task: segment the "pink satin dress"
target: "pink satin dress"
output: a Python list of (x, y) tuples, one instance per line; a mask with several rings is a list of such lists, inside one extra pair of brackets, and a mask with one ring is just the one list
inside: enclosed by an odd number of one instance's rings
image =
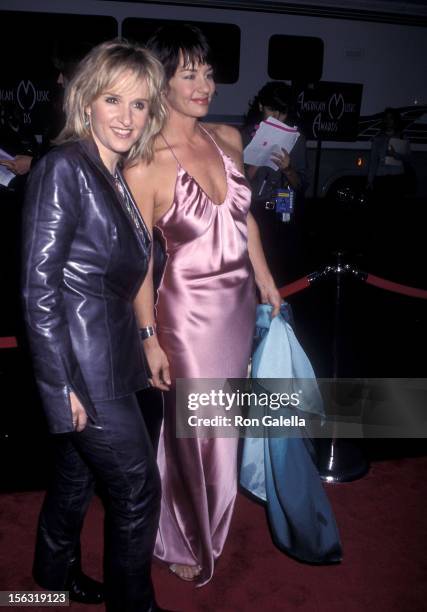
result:
[[(213, 141), (223, 161), (227, 184), (227, 193), (223, 203), (214, 203), (195, 180), (181, 165), (170, 147), (179, 167), (173, 203), (157, 224), (163, 236), (168, 256), (156, 304), (158, 339), (169, 360), (172, 378), (246, 378), (255, 324), (256, 298), (253, 273), (247, 250), (247, 218), (252, 194), (245, 179), (233, 162)], [(237, 439), (229, 438), (203, 439), (177, 439), (175, 433), (174, 389), (164, 394), (164, 421), (159, 442), (158, 461), (162, 483), (162, 500), (159, 530), (154, 555), (165, 562), (202, 566), (202, 571), (198, 578), (198, 585), (206, 584), (212, 576), (215, 561), (221, 553), (229, 530), (237, 489)]]

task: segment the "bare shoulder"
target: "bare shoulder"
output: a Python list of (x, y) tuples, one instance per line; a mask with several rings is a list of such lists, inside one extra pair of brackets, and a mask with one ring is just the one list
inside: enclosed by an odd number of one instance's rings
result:
[(204, 123), (203, 125), (207, 131), (211, 134), (217, 144), (224, 152), (226, 154), (233, 159), (237, 166), (241, 171), (243, 170), (242, 157), (242, 139), (239, 130), (232, 126), (222, 124)]
[(133, 181), (145, 180), (148, 175), (150, 174), (149, 170), (151, 165), (141, 159), (127, 165), (126, 164), (123, 170), (123, 174), (128, 182)]
[(170, 165), (170, 155), (168, 154), (168, 150), (163, 141), (157, 141), (155, 144), (153, 159), (149, 162), (141, 159), (132, 164), (127, 165), (124, 169), (124, 174), (128, 182), (134, 182), (132, 183), (143, 181), (146, 185), (155, 187), (159, 177), (165, 170), (165, 166)]
[(203, 125), (208, 132), (214, 137), (218, 144), (222, 144), (241, 151), (242, 147), (242, 142), (241, 135), (238, 129), (232, 126), (224, 124), (204, 123)]

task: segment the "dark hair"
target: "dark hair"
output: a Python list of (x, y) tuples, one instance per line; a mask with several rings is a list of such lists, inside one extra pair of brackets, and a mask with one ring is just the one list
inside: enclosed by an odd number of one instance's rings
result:
[(403, 123), (401, 115), (399, 111), (396, 108), (388, 107), (384, 109), (382, 114), (381, 131), (384, 131), (386, 128), (386, 116), (391, 115), (393, 119), (395, 132), (400, 133), (403, 129)]
[(262, 113), (259, 108), (260, 104), (282, 113), (290, 114), (292, 110), (292, 88), (284, 82), (278, 81), (270, 81), (265, 84), (249, 104), (249, 108), (245, 118), (245, 125), (257, 123), (262, 119)]
[(205, 36), (199, 28), (188, 24), (183, 23), (163, 26), (157, 30), (147, 43), (147, 48), (156, 55), (162, 64), (165, 72), (167, 82), (174, 76), (179, 65), (180, 53), (182, 53), (184, 61), (184, 66), (194, 66), (196, 63), (212, 65), (211, 49)]

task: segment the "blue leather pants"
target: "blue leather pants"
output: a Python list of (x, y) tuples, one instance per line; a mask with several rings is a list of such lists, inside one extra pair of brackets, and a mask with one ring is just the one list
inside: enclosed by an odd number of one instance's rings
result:
[(70, 563), (79, 548), (80, 531), (93, 491), (95, 479), (106, 501), (104, 576), (106, 595), (106, 611), (111, 612), (144, 612), (150, 610), (154, 600), (151, 579), (151, 561), (158, 525), (160, 502), (160, 481), (156, 462), (136, 397), (131, 395), (123, 398), (95, 403), (97, 418), (95, 423), (89, 423), (83, 432), (54, 435), (56, 462), (55, 478), (45, 497), (39, 521), (34, 566), (34, 577), (41, 586), (50, 589), (64, 589)]

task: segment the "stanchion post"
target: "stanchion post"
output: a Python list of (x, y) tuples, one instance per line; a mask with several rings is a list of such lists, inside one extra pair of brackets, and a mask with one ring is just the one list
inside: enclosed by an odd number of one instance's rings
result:
[(343, 256), (343, 252), (339, 251), (336, 254), (335, 281), (335, 293), (334, 316), (333, 346), (333, 378), (338, 380), (339, 372), (339, 346), (341, 326), (340, 322), (341, 320), (341, 277), (343, 270), (342, 260)]
[[(348, 482), (362, 477), (369, 470), (369, 465), (360, 448), (350, 439), (337, 438), (334, 432), (332, 439), (321, 439), (317, 440), (318, 468), (321, 479), (331, 483)], [(343, 252), (336, 252), (335, 280), (335, 296), (333, 342), (333, 379), (338, 380), (340, 374), (339, 369), (342, 308), (342, 276), (347, 270), (347, 266), (343, 266)]]

